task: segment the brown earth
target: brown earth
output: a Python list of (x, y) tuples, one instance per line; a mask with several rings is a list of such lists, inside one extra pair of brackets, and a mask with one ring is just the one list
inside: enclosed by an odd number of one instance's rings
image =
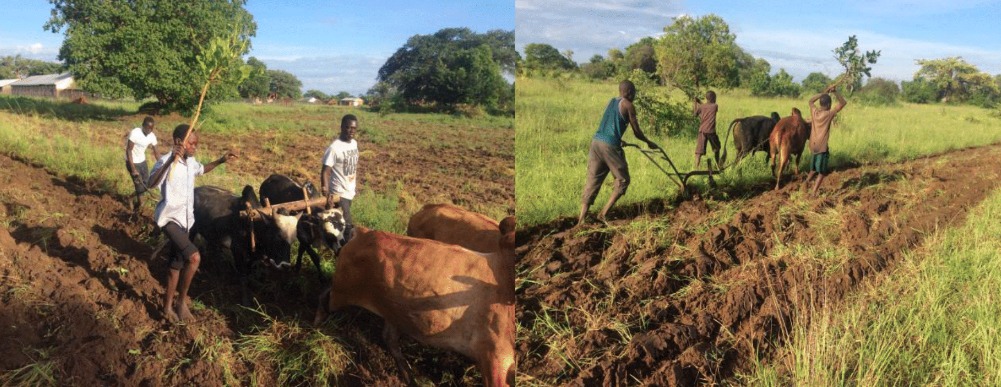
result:
[[(660, 201), (623, 208), (609, 227), (591, 225), (582, 230), (571, 230), (576, 219), (563, 219), (519, 233), (519, 278), (517, 319), (521, 329), (533, 329), (546, 319), (564, 323), (573, 333), (556, 342), (541, 335), (519, 337), (519, 374), (527, 381), (545, 385), (601, 386), (683, 386), (738, 382), (734, 377), (751, 369), (758, 353), (766, 360), (786, 338), (791, 323), (809, 321), (806, 311), (841, 300), (865, 281), (877, 280), (899, 261), (903, 253), (920, 245), (924, 236), (962, 221), (967, 211), (998, 186), (1000, 145), (954, 151), (901, 163), (851, 168), (832, 172), (817, 198), (802, 194), (804, 175), (796, 176), (779, 191), (768, 190), (774, 184), (765, 182), (744, 193), (730, 192), (718, 197), (743, 197), (737, 200)], [(646, 233), (628, 227), (633, 219), (658, 225)], [(627, 329), (606, 322), (621, 321)], [(824, 251), (810, 250), (819, 245)]]
[[(248, 385), (279, 385), (274, 361), (246, 356), (239, 341), (268, 328), (280, 332), (285, 324), (303, 328), (307, 333), (287, 333), (279, 344), (283, 347), (305, 346), (321, 286), (312, 273), (290, 274), (259, 273), (254, 295), (260, 304), (249, 309), (239, 306), (239, 283), (230, 259), (207, 252), (189, 293), (196, 304), (194, 324), (174, 326), (165, 323), (160, 308), (164, 295), (166, 260), (149, 256), (160, 237), (153, 235), (150, 196), (139, 219), (131, 219), (131, 198), (103, 192), (99, 183), (54, 175), (40, 166), (0, 155), (0, 384), (22, 366), (50, 366), (57, 385), (75, 386)], [(468, 139), (453, 139), (449, 145), (426, 145), (435, 132), (466, 130), (437, 124), (422, 127), (386, 120), (370, 120), (396, 137), (380, 145), (364, 144), (358, 187), (379, 192), (401, 189), (402, 210), (430, 203), (448, 202), (476, 209), (514, 208), (513, 135), (505, 136), (505, 130), (486, 130)], [(326, 134), (279, 135), (262, 132), (237, 135), (202, 134), (199, 155), (208, 159), (228, 149), (239, 149), (242, 159), (226, 166), (228, 172), (256, 187), (270, 173), (286, 173), (298, 179), (318, 180), (318, 160), (332, 137)], [(319, 330), (345, 348), (351, 362), (342, 380), (331, 383), (352, 386), (403, 386), (399, 370), (383, 347), (381, 319), (361, 309), (346, 309)], [(479, 384), (479, 375), (470, 359), (405, 340), (402, 351), (418, 379), (438, 385)], [(37, 129), (56, 135), (83, 134), (82, 141), (119, 146), (124, 131), (110, 132), (100, 125), (57, 121)], [(170, 117), (158, 118), (158, 138), (169, 138)], [(303, 378), (293, 378), (283, 384), (309, 385)], [(118, 118), (128, 123), (141, 122), (142, 116)]]

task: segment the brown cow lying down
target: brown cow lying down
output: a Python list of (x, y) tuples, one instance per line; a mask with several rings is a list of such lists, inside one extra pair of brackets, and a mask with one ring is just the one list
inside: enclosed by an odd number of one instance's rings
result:
[[(773, 176), (777, 178), (775, 189), (779, 189), (783, 171), (788, 166), (790, 157), (795, 154), (796, 160), (794, 164), (795, 173), (799, 174), (798, 165), (806, 143), (809, 139), (811, 126), (802, 116), (798, 108), (792, 108), (791, 116), (782, 118), (776, 124), (769, 138), (770, 153)], [(778, 167), (776, 170), (776, 160), (778, 160)]]
[(431, 240), (414, 238), (357, 227), (355, 237), (341, 250), (331, 287), (322, 294), (314, 323), (318, 325), (324, 321), (330, 312), (347, 305), (355, 305), (366, 309), (384, 318), (386, 322), (383, 335), (392, 356), (410, 384), (415, 384), (402, 355), (398, 340), (401, 331), (423, 343), (455, 351), (474, 359), (485, 379), (485, 386), (513, 386), (515, 370), (514, 343), (515, 328), (514, 317), (514, 216), (502, 221), (497, 252), (488, 254), (474, 252), (462, 247)]
[(481, 214), (469, 211), (459, 207), (448, 204), (428, 204), (410, 218), (406, 234), (411, 237), (429, 239), (451, 244), (458, 245), (477, 252), (493, 252), (497, 250), (500, 236), (498, 222)]

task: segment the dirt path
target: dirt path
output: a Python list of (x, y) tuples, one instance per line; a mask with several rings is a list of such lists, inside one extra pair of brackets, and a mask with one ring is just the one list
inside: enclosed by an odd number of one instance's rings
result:
[(878, 278), (898, 261), (902, 253), (919, 245), (926, 234), (961, 223), (968, 209), (998, 187), (1000, 145), (960, 150), (902, 163), (854, 168), (834, 172), (827, 178), (821, 197), (811, 199), (800, 193), (802, 175), (778, 191), (766, 190), (775, 183), (764, 184), (749, 198), (737, 204), (721, 202), (646, 203), (645, 208), (662, 208), (658, 213), (638, 215), (635, 208), (624, 209), (628, 217), (659, 224), (641, 232), (629, 227), (629, 220), (613, 222), (613, 227), (566, 232), (575, 220), (566, 218), (519, 234), (519, 276), (527, 281), (518, 289), (518, 321), (523, 329), (546, 325), (544, 321), (566, 321), (572, 332), (557, 340), (537, 335), (519, 342), (519, 372), (541, 384), (591, 386), (683, 386), (718, 383), (750, 368), (756, 352), (767, 357), (783, 339), (797, 312), (840, 300), (862, 282)]
[[(176, 327), (164, 323), (160, 309), (167, 263), (161, 259), (148, 261), (152, 245), (150, 213), (138, 221), (129, 221), (130, 206), (123, 205), (123, 198), (88, 189), (86, 184), (70, 181), (5, 156), (0, 156), (0, 267), (0, 372), (28, 366), (54, 376), (58, 386), (100, 386), (248, 385), (252, 378), (260, 385), (278, 385), (273, 362), (246, 356), (246, 351), (240, 351), (240, 339), (270, 326), (264, 317), (237, 305), (239, 285), (230, 264), (205, 257), (190, 292), (203, 306), (195, 308), (196, 323)], [(341, 316), (343, 322), (323, 331), (343, 346), (352, 362), (341, 384), (363, 386), (403, 386), (391, 357), (380, 347), (382, 320), (361, 310), (346, 310)], [(308, 337), (319, 285), (312, 281), (285, 280), (258, 290), (259, 309), (276, 321), (303, 327)], [(461, 384), (473, 379), (471, 362), (458, 356), (406, 342), (404, 351), (417, 375), (436, 384)], [(279, 346), (307, 345), (287, 334)]]

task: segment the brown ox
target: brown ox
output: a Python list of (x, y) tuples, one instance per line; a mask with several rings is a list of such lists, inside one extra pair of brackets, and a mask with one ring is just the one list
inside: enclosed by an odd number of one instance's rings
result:
[(497, 252), (488, 254), (473, 252), (459, 246), (356, 227), (356, 235), (341, 251), (330, 289), (321, 294), (314, 324), (321, 324), (332, 311), (351, 304), (362, 307), (384, 318), (386, 322), (383, 335), (389, 351), (409, 383), (414, 386), (414, 380), (402, 355), (398, 340), (400, 331), (426, 344), (455, 351), (474, 359), (484, 377), (485, 386), (513, 386), (515, 369), (514, 344), (515, 327), (514, 320), (514, 217), (507, 217), (500, 225), (501, 236)]
[(448, 204), (428, 204), (410, 218), (406, 234), (411, 237), (429, 239), (451, 244), (458, 245), (477, 252), (493, 252), (497, 250), (500, 236), (498, 222), (481, 214), (469, 211), (459, 207)]
[[(783, 171), (788, 166), (790, 157), (794, 155), (796, 159), (794, 165), (795, 173), (799, 175), (799, 161), (810, 135), (811, 124), (803, 119), (800, 111), (796, 108), (792, 108), (791, 116), (782, 118), (777, 122), (769, 138), (771, 165), (773, 174), (776, 178), (776, 189), (779, 189)], [(776, 169), (776, 160), (778, 160), (778, 166)]]

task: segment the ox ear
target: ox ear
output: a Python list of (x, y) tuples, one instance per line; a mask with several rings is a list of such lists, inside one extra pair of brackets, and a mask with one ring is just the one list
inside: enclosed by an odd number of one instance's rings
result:
[(260, 208), (261, 206), (260, 202), (252, 186), (247, 185), (243, 188), (241, 198), (242, 196), (242, 202), (249, 202), (252, 208)]

